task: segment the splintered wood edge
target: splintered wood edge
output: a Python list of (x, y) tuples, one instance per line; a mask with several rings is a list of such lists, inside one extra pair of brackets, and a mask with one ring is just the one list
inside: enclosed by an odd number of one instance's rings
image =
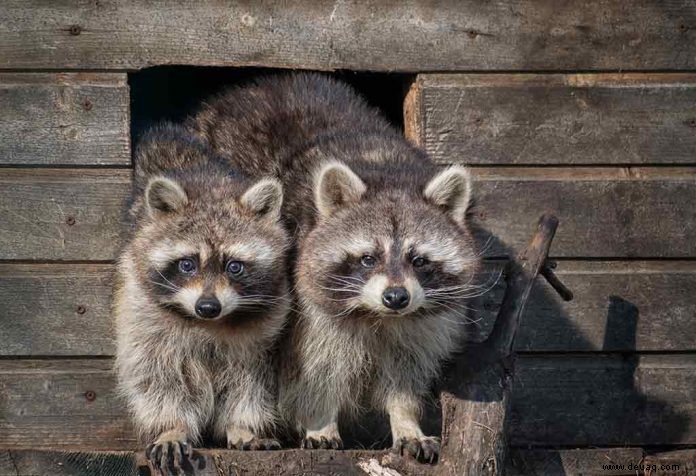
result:
[(422, 134), (424, 129), (421, 100), (422, 88), (422, 82), (420, 77), (417, 77), (411, 84), (405, 97), (403, 107), (404, 129), (406, 139), (413, 144), (419, 147), (423, 146), (423, 138)]

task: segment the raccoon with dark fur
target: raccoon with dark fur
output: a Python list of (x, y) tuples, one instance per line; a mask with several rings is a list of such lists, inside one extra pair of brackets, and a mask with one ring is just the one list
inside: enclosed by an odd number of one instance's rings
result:
[(210, 142), (215, 151), (249, 173), (274, 174), (283, 181), (286, 193), (282, 216), (297, 240), (293, 267), (298, 313), (294, 316), (282, 358), (279, 398), (281, 414), (302, 431), (304, 448), (337, 448), (343, 446), (338, 427), (339, 415), (356, 414), (363, 402), (388, 414), (395, 449), (432, 462), (439, 451), (439, 440), (424, 434), (418, 422), (422, 403), (444, 360), (460, 347), (465, 332), (467, 299), (478, 291), (475, 279), (480, 262), (466, 217), (471, 195), (471, 179), (463, 167), (439, 168), (346, 85), (321, 75), (299, 74), (261, 79), (245, 87), (234, 89), (209, 102), (188, 126), (200, 137)]
[(269, 436), (275, 421), (275, 378), (269, 354), (286, 320), (288, 310), (286, 261), (287, 235), (279, 220), (282, 201), (282, 186), (276, 178), (250, 179), (233, 171), (227, 162), (218, 160), (209, 148), (181, 127), (165, 125), (152, 129), (141, 142), (135, 155), (134, 202), (131, 211), (136, 221), (132, 236), (118, 262), (115, 302), (117, 345), (116, 366), (120, 388), (143, 439), (150, 444), (146, 455), (157, 469), (183, 468), (192, 449), (207, 434), (238, 449), (277, 449), (280, 444)]

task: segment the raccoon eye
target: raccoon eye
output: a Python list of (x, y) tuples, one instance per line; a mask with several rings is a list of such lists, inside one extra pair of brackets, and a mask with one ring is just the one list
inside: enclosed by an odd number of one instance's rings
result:
[(362, 265), (363, 266), (367, 268), (373, 268), (376, 264), (376, 259), (372, 256), (368, 255), (364, 255), (361, 259), (361, 261), (360, 261)]
[(238, 276), (242, 274), (244, 270), (244, 265), (242, 262), (238, 261), (229, 261), (226, 267), (226, 272), (231, 275), (234, 276)]
[(424, 266), (430, 262), (425, 258), (420, 256), (417, 256), (412, 259), (412, 265), (415, 267), (420, 267)]
[(194, 261), (190, 259), (186, 258), (178, 261), (178, 267), (179, 271), (185, 274), (193, 274), (196, 270), (196, 265)]

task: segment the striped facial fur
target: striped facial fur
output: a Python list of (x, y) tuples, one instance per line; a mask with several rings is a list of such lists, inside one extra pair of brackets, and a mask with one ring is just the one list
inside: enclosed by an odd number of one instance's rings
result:
[(420, 196), (414, 196), (403, 190), (391, 190), (368, 197), (361, 180), (345, 166), (339, 165), (334, 169), (345, 176), (322, 179), (330, 189), (326, 192), (316, 191), (317, 206), (323, 216), (301, 251), (298, 276), (305, 301), (324, 310), (326, 314), (341, 317), (367, 315), (389, 317), (407, 316), (426, 316), (438, 311), (465, 314), (462, 301), (475, 294), (478, 288), (474, 280), (480, 263), (470, 233), (463, 223), (469, 198), (468, 175), (464, 169), (449, 170), (433, 178)]
[[(273, 180), (265, 179), (249, 187), (240, 199), (204, 200), (186, 191), (182, 185), (170, 178), (158, 177), (151, 180), (146, 191), (146, 207), (151, 219), (136, 237), (134, 248), (141, 256), (139, 269), (143, 286), (158, 305), (185, 319), (200, 321), (225, 321), (231, 324), (246, 322), (262, 316), (287, 302), (284, 263), (286, 244), (282, 228), (276, 220), (281, 198), (280, 186)], [(218, 187), (223, 194), (225, 189), (224, 177)], [(254, 207), (260, 207), (261, 216), (254, 212)], [(205, 191), (214, 193), (209, 184)], [(272, 207), (275, 211), (268, 212), (264, 207)], [(269, 212), (275, 218), (262, 215)]]

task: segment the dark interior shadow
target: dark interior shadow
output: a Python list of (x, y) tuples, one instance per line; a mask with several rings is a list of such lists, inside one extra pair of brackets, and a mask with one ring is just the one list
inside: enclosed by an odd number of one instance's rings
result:
[[(683, 434), (688, 425), (688, 416), (677, 413), (668, 403), (643, 395), (634, 384), (639, 357), (634, 354), (639, 311), (635, 305), (607, 289), (607, 321), (603, 349), (593, 349), (593, 344), (567, 315), (552, 289), (539, 277), (522, 318), (517, 346), (520, 356), (511, 413), (512, 429), (533, 425), (541, 440), (530, 444), (544, 446), (553, 446), (557, 436), (581, 440), (586, 437), (577, 427), (587, 425), (572, 419), (585, 414), (592, 416), (592, 422), (602, 425), (602, 431), (612, 435), (612, 445), (635, 441), (635, 433), (645, 431), (646, 423), (641, 418), (654, 418), (654, 440), (673, 441)], [(132, 134), (134, 143), (144, 129), (160, 120), (180, 121), (195, 111), (199, 102), (228, 86), (242, 83), (259, 74), (266, 74), (273, 70), (253, 68), (241, 69), (181, 67), (168, 66), (148, 69), (130, 75), (132, 123)], [(487, 260), (486, 268), (479, 281), (487, 291), (471, 302), (471, 322), (466, 326), (470, 341), (482, 341), (491, 330), (504, 290), (504, 279), (498, 279), (507, 259), (519, 252), (489, 233), (480, 223), (474, 223), (481, 253), (492, 258)], [(521, 359), (547, 365), (560, 358), (578, 363), (579, 368), (596, 359), (606, 359), (606, 370), (600, 369), (594, 374), (582, 369), (550, 369), (548, 374), (559, 376), (570, 385), (583, 376), (596, 375), (596, 383), (581, 382), (571, 400), (565, 402), (572, 413), (563, 415), (553, 413), (559, 403), (553, 394), (547, 395), (525, 385), (525, 375), (519, 371)], [(338, 72), (336, 76), (354, 85), (372, 105), (381, 109), (394, 125), (403, 128), (402, 110), (404, 95), (412, 77), (406, 75)], [(341, 428), (348, 448), (384, 448), (391, 444), (387, 420), (382, 414), (363, 415), (358, 421)], [(565, 354), (561, 351), (537, 353), (533, 346), (544, 333), (545, 325), (553, 325), (555, 334), (567, 348), (592, 349), (588, 352)], [(425, 434), (438, 435), (441, 429), (441, 412), (434, 391), (423, 415), (422, 423)], [(622, 414), (616, 414), (616, 398), (621, 400)], [(539, 402), (528, 402), (533, 394)], [(535, 224), (530, 223), (530, 239)], [(578, 293), (576, 299), (583, 299), (582, 293)], [(560, 233), (563, 227), (563, 216), (561, 220)], [(597, 445), (588, 440), (587, 445)]]

